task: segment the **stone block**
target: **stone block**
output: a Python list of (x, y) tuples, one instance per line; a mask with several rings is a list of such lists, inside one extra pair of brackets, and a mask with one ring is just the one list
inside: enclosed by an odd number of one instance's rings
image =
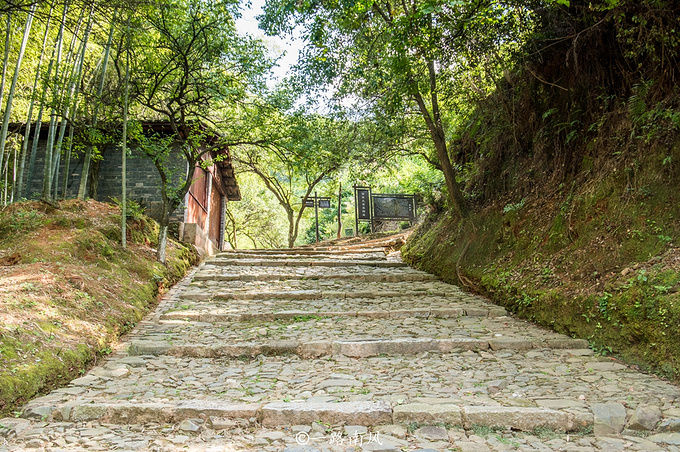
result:
[(599, 436), (616, 435), (622, 431), (625, 424), (626, 416), (626, 412), (625, 408), (621, 403), (615, 402), (611, 402), (607, 403), (599, 403), (593, 404), (591, 408), (594, 416), (594, 432), (595, 436)]
[(441, 308), (439, 309), (432, 309), (430, 313), (431, 317), (440, 318), (457, 318), (463, 315), (463, 309), (449, 309)]
[(654, 429), (660, 420), (662, 416), (661, 410), (657, 406), (649, 405), (639, 405), (628, 423), (627, 428), (632, 430), (643, 431), (649, 431)]
[(573, 429), (573, 425), (567, 412), (538, 408), (509, 407), (489, 406), (465, 406), (462, 411), (464, 423), (466, 428), (472, 428), (473, 425), (478, 425), (492, 427), (505, 427), (523, 431), (531, 431), (537, 428), (548, 428), (559, 431), (569, 431)]
[(329, 355), (333, 353), (333, 347), (331, 341), (313, 341), (300, 344), (296, 353), (301, 357), (305, 359), (312, 358)]
[(161, 355), (165, 354), (171, 349), (170, 343), (163, 341), (139, 340), (137, 341), (132, 341), (130, 345), (128, 350), (128, 354), (133, 356), (144, 355)]
[(418, 429), (414, 432), (414, 436), (420, 440), (431, 441), (449, 441), (448, 433), (446, 429), (442, 427), (430, 426), (426, 426)]
[(67, 420), (74, 422), (80, 422), (98, 420), (106, 416), (107, 412), (108, 406), (103, 404), (83, 404), (72, 406)]
[(565, 337), (566, 338), (550, 339), (545, 341), (547, 347), (554, 349), (587, 349), (589, 345), (587, 340), (581, 339), (576, 339)]
[(491, 349), (495, 351), (500, 350), (506, 349), (515, 350), (528, 350), (534, 348), (534, 341), (532, 340), (520, 338), (502, 338), (498, 339), (493, 339), (489, 340), (489, 345)]
[(652, 435), (646, 438), (646, 439), (655, 443), (671, 445), (676, 446), (680, 446), (680, 433), (660, 433), (658, 434)]
[(680, 432), (680, 419), (667, 419), (662, 422), (659, 426), (659, 431), (664, 432)]
[(438, 352), (449, 353), (455, 350), (463, 350), (467, 351), (474, 350), (488, 350), (489, 346), (489, 342), (481, 339), (465, 338), (447, 338), (436, 340)]
[(415, 403), (400, 405), (394, 407), (393, 414), (394, 422), (404, 424), (412, 423), (429, 424), (447, 423), (453, 425), (462, 425), (461, 408), (459, 405), (447, 404), (436, 404)]
[(368, 426), (392, 423), (392, 410), (388, 402), (342, 402), (338, 403), (272, 403), (265, 405), (262, 409), (262, 425), (266, 427), (273, 427), (302, 424), (309, 425), (313, 422), (319, 421), (331, 424), (347, 423), (347, 424)]

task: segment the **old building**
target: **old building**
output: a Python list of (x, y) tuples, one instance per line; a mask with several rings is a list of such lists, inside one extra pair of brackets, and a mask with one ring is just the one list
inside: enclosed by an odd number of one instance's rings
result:
[[(179, 239), (194, 244), (201, 253), (209, 255), (225, 248), (224, 233), (226, 202), (241, 200), (239, 188), (235, 178), (229, 148), (223, 147), (202, 156), (202, 161), (215, 161), (210, 165), (203, 165), (193, 168), (193, 183), (184, 200), (183, 205), (172, 214), (171, 221), (178, 224)], [(158, 218), (162, 204), (160, 176), (152, 160), (130, 142), (126, 170), (126, 197), (144, 208), (147, 215)], [(121, 198), (122, 172), (122, 154), (120, 145), (112, 144), (101, 148), (101, 159), (93, 163), (87, 188), (89, 196), (99, 201), (110, 202)], [(55, 174), (57, 198), (73, 198), (77, 196), (83, 167), (84, 152), (73, 152), (69, 164), (62, 155)], [(25, 196), (30, 199), (39, 199), (42, 193), (45, 150), (48, 128), (43, 124), (36, 154), (27, 164), (23, 182)], [(168, 165), (172, 170), (174, 181), (184, 177), (190, 169), (178, 148), (170, 156)], [(142, 124), (145, 132), (170, 133), (169, 124), (161, 122), (150, 122)], [(20, 133), (23, 126), (15, 124), (14, 131)], [(68, 166), (68, 175), (64, 174)]]

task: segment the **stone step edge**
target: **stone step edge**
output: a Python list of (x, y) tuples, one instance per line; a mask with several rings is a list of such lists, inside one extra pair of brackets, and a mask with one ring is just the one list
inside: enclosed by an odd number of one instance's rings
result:
[(542, 341), (514, 338), (495, 339), (491, 340), (467, 338), (446, 338), (442, 339), (416, 338), (354, 340), (318, 341), (300, 342), (291, 340), (273, 341), (266, 343), (249, 343), (222, 345), (172, 345), (168, 341), (146, 340), (132, 340), (127, 353), (132, 356), (151, 355), (165, 355), (201, 358), (233, 358), (263, 355), (271, 356), (296, 355), (304, 359), (333, 355), (341, 355), (357, 358), (364, 358), (385, 355), (414, 355), (426, 352), (451, 353), (460, 351), (511, 350), (527, 350), (543, 348), (560, 349), (586, 349), (588, 345), (587, 341), (578, 339), (554, 339)]
[(474, 426), (503, 427), (529, 432), (539, 428), (547, 428), (558, 431), (569, 432), (593, 426), (594, 418), (590, 411), (572, 412), (543, 408), (488, 406), (476, 406), (449, 404), (428, 404), (418, 403), (393, 406), (387, 401), (370, 402), (366, 401), (359, 402), (315, 403), (276, 402), (260, 404), (228, 403), (207, 400), (175, 403), (101, 403), (81, 401), (72, 401), (59, 405), (41, 405), (39, 398), (22, 412), (21, 418), (55, 422), (85, 422), (96, 421), (114, 424), (143, 424), (148, 423), (175, 424), (187, 419), (204, 419), (215, 426), (221, 420), (242, 420), (268, 428), (295, 425), (309, 425), (315, 422), (370, 426), (417, 423), (424, 425), (448, 424), (469, 429)]
[(323, 280), (350, 280), (360, 282), (390, 282), (394, 283), (403, 282), (427, 282), (440, 281), (435, 275), (411, 273), (401, 274), (374, 274), (364, 274), (362, 275), (347, 273), (330, 274), (309, 276), (297, 274), (278, 275), (274, 274), (251, 275), (245, 274), (240, 275), (206, 274), (199, 273), (194, 276), (193, 281), (200, 282), (218, 281), (219, 282), (242, 281), (277, 281), (300, 280), (310, 281)]
[(374, 247), (372, 248), (336, 249), (301, 249), (297, 248), (277, 249), (240, 250), (233, 250), (221, 252), (215, 255), (214, 257), (227, 257), (233, 254), (266, 255), (288, 255), (292, 254), (303, 255), (335, 255), (358, 254), (365, 254), (384, 253), (384, 247)]
[(288, 320), (303, 317), (364, 317), (374, 319), (403, 319), (407, 318), (428, 319), (434, 318), (443, 319), (465, 317), (488, 317), (493, 318), (509, 315), (504, 308), (493, 308), (489, 309), (479, 308), (471, 308), (449, 309), (443, 308), (441, 309), (408, 310), (354, 311), (287, 311), (244, 314), (214, 313), (186, 310), (167, 311), (160, 316), (160, 320), (175, 320), (196, 321), (208, 323), (229, 322), (266, 321)]
[(344, 260), (330, 261), (308, 260), (300, 261), (278, 260), (250, 260), (228, 259), (211, 259), (205, 263), (217, 266), (241, 266), (286, 267), (354, 267), (358, 266), (371, 267), (400, 268), (409, 267), (406, 263), (390, 261), (358, 261)]
[(238, 293), (211, 293), (207, 289), (200, 292), (189, 292), (181, 295), (182, 299), (194, 301), (207, 301), (214, 300), (218, 301), (241, 300), (307, 300), (330, 299), (356, 299), (361, 298), (365, 299), (388, 298), (416, 298), (425, 296), (446, 298), (464, 295), (460, 292), (428, 291), (394, 291), (372, 292), (359, 291), (353, 292), (331, 291), (320, 291), (314, 290), (302, 291), (262, 292), (257, 291)]
[(355, 261), (387, 261), (386, 257), (384, 253), (380, 256), (374, 256), (357, 253), (348, 253), (344, 255), (334, 254), (315, 253), (297, 254), (262, 254), (240, 253), (232, 253), (218, 257), (212, 257), (212, 259), (235, 259), (258, 260), (310, 260), (315, 259), (320, 260)]

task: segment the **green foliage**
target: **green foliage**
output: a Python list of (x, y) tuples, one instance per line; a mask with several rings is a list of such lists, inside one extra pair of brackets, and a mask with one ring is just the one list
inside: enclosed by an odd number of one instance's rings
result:
[(44, 224), (45, 218), (44, 214), (34, 209), (12, 209), (8, 211), (0, 211), (0, 237), (9, 237), (12, 235), (19, 233), (26, 234), (39, 228)]
[(503, 209), (503, 213), (507, 213), (516, 212), (520, 210), (524, 207), (526, 199), (527, 198), (522, 199), (516, 203), (509, 203), (505, 205)]
[[(654, 140), (667, 135), (670, 133), (680, 131), (680, 110), (669, 105), (667, 101), (657, 102), (651, 109), (648, 102), (653, 84), (653, 81), (643, 80), (633, 86), (633, 93), (628, 100), (628, 108), (634, 127), (631, 133), (631, 137), (643, 140), (648, 143)], [(665, 156), (664, 161), (670, 163), (669, 156)]]
[[(139, 221), (144, 215), (145, 208), (136, 201), (127, 199), (126, 202), (126, 219), (131, 220), (129, 219)], [(117, 197), (112, 197), (111, 200), (115, 205), (122, 209), (122, 203)]]
[(241, 201), (227, 203), (226, 239), (236, 249), (249, 248), (278, 248), (285, 247), (287, 243), (286, 232), (288, 227), (286, 218), (273, 194), (261, 185), (259, 180), (255, 175), (248, 173), (242, 173), (237, 176), (242, 197)]

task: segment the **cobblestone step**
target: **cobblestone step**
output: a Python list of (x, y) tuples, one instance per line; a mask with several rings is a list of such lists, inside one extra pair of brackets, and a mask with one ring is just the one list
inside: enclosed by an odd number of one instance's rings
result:
[(315, 316), (299, 316), (295, 314), (287, 320), (268, 321), (254, 320), (235, 322), (220, 322), (212, 323), (188, 321), (159, 320), (159, 323), (145, 324), (141, 328), (136, 340), (148, 340), (176, 346), (225, 345), (268, 342), (291, 342), (304, 343), (324, 341), (329, 342), (348, 340), (395, 339), (401, 340), (422, 338), (439, 339), (458, 337), (487, 341), (494, 349), (510, 348), (517, 349), (532, 349), (537, 344), (572, 343), (569, 337), (546, 330), (533, 328), (531, 324), (511, 317), (486, 317), (468, 316), (444, 318), (432, 317), (428, 318), (400, 317), (385, 318), (377, 316), (373, 318), (339, 315), (325, 317)]
[[(295, 355), (247, 357), (236, 359), (158, 355), (125, 356), (111, 361), (65, 388), (54, 392), (60, 402), (78, 399), (123, 401), (132, 400), (140, 401), (180, 399), (187, 400), (216, 400), (222, 403), (249, 403), (263, 401), (333, 401), (388, 401), (396, 405), (406, 403), (444, 403), (478, 405), (540, 407), (556, 409), (579, 409), (594, 403), (607, 403), (617, 391), (625, 392), (630, 404), (669, 404), (668, 409), (672, 409), (673, 387), (663, 382), (648, 380), (633, 382), (635, 372), (620, 364), (599, 360), (580, 349), (544, 349), (528, 351), (506, 349), (496, 352), (490, 349), (455, 353), (422, 353), (415, 356), (378, 356), (359, 359), (342, 355), (305, 360)], [(539, 365), (533, 363), (539, 359), (545, 361)]]
[(264, 281), (259, 280), (247, 281), (195, 281), (190, 284), (186, 291), (225, 291), (274, 292), (307, 290), (379, 293), (387, 291), (416, 291), (424, 293), (435, 292), (453, 296), (462, 297), (467, 295), (455, 287), (440, 281), (432, 280), (415, 281), (411, 280), (401, 281), (371, 281), (347, 279), (335, 280), (330, 278), (316, 279), (308, 279)]
[(574, 413), (544, 408), (483, 406), (471, 406), (448, 404), (414, 404), (398, 405), (393, 409), (389, 402), (356, 401), (352, 402), (286, 402), (235, 404), (210, 401), (188, 401), (172, 403), (152, 402), (120, 402), (116, 403), (80, 402), (76, 401), (62, 404), (30, 407), (24, 414), (25, 418), (37, 418), (48, 421), (81, 422), (95, 421), (113, 424), (143, 424), (149, 422), (177, 424), (187, 420), (204, 419), (214, 428), (214, 424), (226, 420), (239, 421), (243, 424), (256, 424), (268, 428), (298, 425), (308, 425), (316, 422), (329, 425), (338, 424), (365, 426), (424, 424), (446, 424), (452, 427), (508, 427), (514, 430), (530, 432), (536, 429), (545, 428), (563, 432), (569, 432), (593, 426), (593, 416), (586, 413)]
[(371, 282), (356, 280), (334, 280), (325, 278), (324, 280), (311, 279), (301, 280), (269, 281), (195, 281), (183, 292), (183, 298), (196, 300), (225, 299), (311, 299), (324, 298), (333, 299), (356, 298), (389, 298), (410, 297), (416, 299), (423, 296), (451, 297), (453, 301), (465, 298), (466, 294), (454, 287), (439, 281), (417, 281)]
[(587, 341), (576, 339), (558, 339), (541, 341), (533, 339), (519, 338), (488, 340), (465, 337), (430, 338), (420, 337), (416, 338), (400, 338), (396, 339), (378, 338), (347, 340), (322, 340), (303, 342), (292, 340), (264, 341), (256, 343), (248, 342), (241, 342), (224, 345), (173, 344), (169, 341), (149, 340), (140, 340), (132, 342), (129, 349), (129, 355), (154, 355), (165, 354), (182, 357), (206, 357), (210, 358), (227, 357), (248, 357), (262, 355), (270, 356), (287, 355), (297, 355), (303, 358), (314, 358), (332, 355), (342, 355), (352, 357), (367, 357), (385, 355), (415, 355), (427, 352), (448, 353), (457, 351), (480, 350), (526, 350), (546, 348), (582, 348), (588, 346)]
[(338, 273), (324, 274), (316, 276), (310, 276), (303, 274), (286, 273), (274, 274), (261, 274), (255, 275), (249, 274), (208, 272), (206, 271), (196, 275), (194, 279), (195, 282), (210, 281), (226, 282), (235, 281), (260, 281), (258, 282), (293, 280), (338, 280), (342, 281), (347, 280), (369, 282), (392, 282), (419, 281), (423, 282), (432, 281), (439, 281), (436, 276), (424, 273), (406, 273), (401, 275), (381, 274), (374, 274), (358, 275), (355, 273)]
[(404, 268), (408, 266), (404, 262), (376, 260), (378, 261), (368, 260), (317, 260), (307, 259), (301, 260), (249, 259), (240, 259), (216, 258), (209, 261), (209, 264), (220, 266), (235, 266), (282, 267), (331, 267), (335, 268), (344, 267), (355, 267), (359, 266), (389, 268)]
[(188, 300), (273, 300), (306, 300), (325, 299), (331, 301), (347, 299), (405, 298), (415, 299), (422, 296), (439, 297), (446, 297), (452, 294), (446, 292), (433, 290), (423, 291), (385, 290), (380, 292), (364, 291), (352, 291), (348, 292), (328, 290), (329, 291), (313, 290), (263, 291), (244, 289), (226, 289), (205, 290), (188, 290), (182, 298)]
[(0, 419), (0, 452), (31, 450), (91, 451), (95, 450), (214, 451), (236, 450), (281, 451), (348, 451), (458, 450), (483, 452), (524, 451), (658, 450), (680, 452), (680, 388), (588, 350), (587, 342), (551, 332), (515, 318), (482, 297), (467, 294), (428, 275), (382, 258), (383, 239), (363, 251), (359, 245), (337, 248), (224, 253), (203, 265), (165, 297), (155, 312), (142, 321), (110, 357), (66, 387), (32, 401), (22, 410), (21, 418)]
[(383, 252), (377, 253), (357, 253), (350, 254), (328, 253), (317, 252), (313, 253), (292, 253), (287, 254), (281, 253), (252, 253), (231, 252), (221, 255), (214, 259), (249, 259), (278, 260), (295, 260), (326, 259), (330, 257), (337, 260), (366, 261), (386, 261), (386, 256)]
[(407, 278), (427, 274), (407, 267), (384, 267), (366, 266), (354, 267), (350, 266), (337, 268), (324, 266), (285, 267), (281, 266), (271, 267), (234, 265), (230, 266), (216, 265), (205, 263), (197, 271), (196, 276), (213, 275), (236, 275), (245, 280), (257, 281), (262, 276), (271, 275), (279, 277), (286, 277), (290, 275), (295, 275), (301, 278), (312, 280), (319, 279), (327, 279), (332, 275), (338, 274), (345, 275), (349, 279), (352, 275), (359, 282), (365, 277), (367, 281), (377, 277), (382, 277), (399, 280), (403, 275)]
[(347, 248), (343, 249), (337, 248), (320, 247), (318, 248), (300, 248), (278, 249), (239, 250), (227, 251), (218, 254), (214, 257), (231, 257), (235, 255), (244, 255), (248, 256), (257, 255), (323, 255), (337, 256), (341, 258), (348, 255), (352, 255), (373, 254), (385, 256), (384, 247), (364, 248)]
[[(222, 309), (215, 307), (206, 307), (199, 305), (189, 306), (183, 301), (175, 311), (169, 311), (161, 315), (161, 320), (176, 320), (193, 321), (209, 323), (228, 322), (265, 321), (287, 320), (314, 317), (336, 317), (340, 316), (351, 317), (364, 317), (369, 319), (382, 318), (402, 319), (407, 318), (418, 318), (422, 319), (437, 318), (454, 318), (464, 316), (484, 316), (495, 317), (508, 315), (503, 308), (494, 307), (490, 308), (478, 307), (453, 307), (437, 309), (392, 309), (356, 310), (355, 306), (346, 306), (346, 310), (340, 311), (329, 311), (313, 310), (301, 303), (298, 310), (281, 310), (274, 312), (254, 312), (240, 315), (241, 310), (232, 306), (227, 309)], [(409, 304), (400, 303), (396, 306), (404, 307)], [(302, 310), (305, 306), (309, 310)], [(272, 307), (276, 311), (276, 306)]]

